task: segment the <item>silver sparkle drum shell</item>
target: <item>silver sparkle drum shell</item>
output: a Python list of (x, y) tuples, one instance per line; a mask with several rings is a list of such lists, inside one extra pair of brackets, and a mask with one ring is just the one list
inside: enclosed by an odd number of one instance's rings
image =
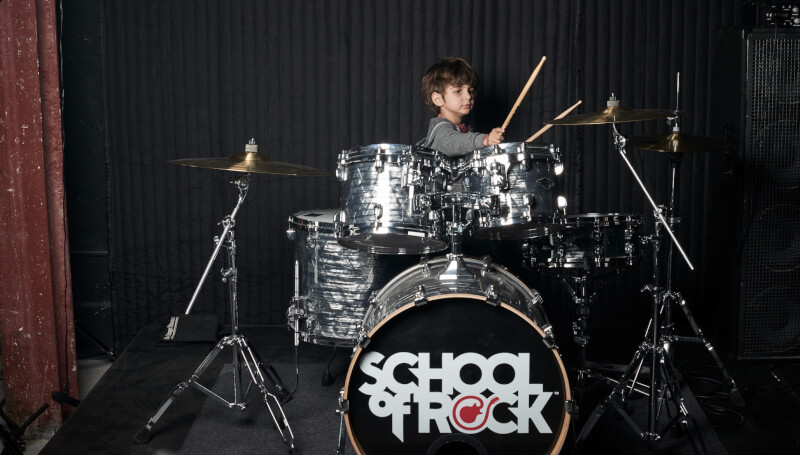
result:
[(289, 324), (292, 329), (297, 316), (299, 334), (303, 341), (315, 344), (351, 347), (355, 344), (363, 317), (369, 304), (370, 295), (379, 289), (398, 273), (415, 262), (412, 257), (384, 257), (344, 247), (338, 243), (333, 220), (335, 213), (339, 210), (331, 209), (301, 211), (291, 216), (288, 221), (290, 236), (294, 242), (295, 258), (297, 262), (299, 298), (292, 303), (289, 309)]
[(505, 143), (484, 147), (464, 156), (462, 170), (465, 175), (465, 187), (468, 192), (481, 194), (481, 207), (475, 237), (496, 240), (529, 238), (548, 234), (558, 230), (559, 226), (555, 219), (557, 206), (556, 179), (563, 169), (560, 153), (555, 145), (524, 143)]
[(580, 269), (584, 270), (603, 269), (619, 269), (637, 266), (641, 256), (639, 231), (642, 223), (640, 215), (612, 213), (589, 213), (563, 217), (562, 222), (564, 229), (550, 235), (532, 240), (524, 253), (532, 268), (545, 269)]
[(439, 152), (421, 147), (395, 144), (375, 144), (351, 148), (341, 152), (336, 175), (341, 182), (340, 209), (335, 221), (341, 228), (339, 242), (346, 247), (379, 254), (428, 254), (444, 250), (448, 245), (442, 238), (442, 227), (419, 196), (424, 194), (442, 192), (446, 184), (450, 168), (449, 159)]

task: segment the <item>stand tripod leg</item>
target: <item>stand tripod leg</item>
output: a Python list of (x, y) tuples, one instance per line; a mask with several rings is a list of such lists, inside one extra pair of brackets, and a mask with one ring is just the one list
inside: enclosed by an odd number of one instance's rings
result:
[[(262, 363), (257, 357), (255, 353), (249, 346), (244, 337), (238, 337), (236, 340), (236, 346), (240, 351), (247, 369), (250, 375), (253, 384), (257, 386), (262, 395), (263, 401), (272, 419), (275, 426), (284, 442), (290, 449), (294, 449), (294, 436), (290, 426), (279, 401), (276, 396), (267, 389), (265, 381), (265, 373), (261, 367)], [(284, 390), (282, 386), (276, 382), (275, 387), (282, 393)], [(277, 407), (280, 416), (273, 410), (273, 405)]]
[(676, 421), (680, 420), (681, 425), (684, 429), (688, 429), (688, 423), (687, 418), (688, 414), (678, 380), (673, 373), (675, 370), (671, 360), (669, 354), (662, 349), (659, 354), (659, 369), (661, 370), (663, 390), (658, 391), (658, 411), (655, 417), (657, 421), (666, 402), (667, 406), (670, 401), (676, 402), (676, 413), (665, 426), (663, 430), (656, 435), (661, 438), (666, 432)]
[(678, 341), (689, 341), (701, 343), (708, 351), (714, 361), (717, 365), (724, 379), (730, 385), (731, 402), (735, 405), (741, 407), (745, 407), (745, 401), (733, 378), (728, 372), (714, 347), (705, 337), (702, 330), (699, 327), (685, 299), (676, 293), (680, 306), (684, 313), (694, 333), (696, 338), (679, 337)]
[(348, 411), (347, 404), (343, 397), (344, 389), (340, 390), (339, 403), (339, 408), (336, 412), (340, 414), (340, 424), (337, 447), (335, 455), (345, 455), (346, 435), (345, 413)]
[[(576, 442), (580, 443), (587, 437), (597, 422), (604, 413), (608, 406), (617, 395), (621, 397), (624, 402), (626, 396), (623, 392), (630, 377), (634, 370), (638, 370), (637, 364), (641, 365), (643, 359), (650, 347), (643, 342), (637, 350), (617, 384), (606, 398), (597, 405), (578, 435)], [(638, 430), (638, 427), (621, 409), (620, 412), (632, 426)], [(635, 380), (630, 388), (635, 388)]]
[(215, 345), (212, 350), (198, 367), (189, 379), (178, 384), (168, 397), (164, 401), (153, 416), (149, 420), (147, 424), (138, 431), (133, 440), (134, 444), (145, 444), (149, 442), (151, 438), (151, 431), (153, 427), (178, 396), (186, 390), (193, 384), (197, 384), (197, 380), (219, 354), (228, 342), (228, 338), (226, 337)]

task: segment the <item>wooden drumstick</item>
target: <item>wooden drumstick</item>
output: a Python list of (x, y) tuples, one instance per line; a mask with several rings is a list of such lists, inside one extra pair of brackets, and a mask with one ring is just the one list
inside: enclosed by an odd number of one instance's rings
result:
[(526, 95), (533, 82), (537, 76), (546, 59), (546, 56), (543, 56), (539, 63), (533, 71), (522, 91), (518, 97), (514, 105), (508, 115), (501, 128), (505, 130), (509, 123), (512, 117), (515, 113), (517, 109)]
[[(547, 124), (524, 142), (530, 142), (537, 138), (554, 125), (551, 124)], [(556, 117), (554, 119), (560, 119), (564, 117), (573, 110), (579, 106), (583, 102), (580, 100), (569, 108)]]

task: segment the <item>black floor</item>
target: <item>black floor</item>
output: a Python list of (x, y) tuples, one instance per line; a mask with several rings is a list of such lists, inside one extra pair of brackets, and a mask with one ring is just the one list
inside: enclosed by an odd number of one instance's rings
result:
[[(153, 429), (151, 443), (144, 445), (132, 445), (132, 438), (180, 381), (186, 380), (209, 351), (213, 344), (203, 343), (164, 347), (155, 343), (160, 326), (153, 325), (144, 329), (98, 383), (93, 391), (45, 447), (41, 454), (174, 453), (179, 451), (205, 401), (205, 396), (194, 390), (181, 394)], [(800, 366), (790, 361), (729, 363), (728, 367), (742, 392), (746, 405), (738, 410), (730, 401), (728, 387), (720, 381), (720, 375), (702, 346), (681, 346), (675, 353), (675, 362), (682, 382), (690, 387), (699, 405), (690, 416), (691, 420), (711, 422), (726, 452), (732, 455), (761, 453), (780, 454), (798, 454), (800, 450)], [(563, 453), (720, 453), (694, 449), (664, 450), (664, 444), (643, 442), (612, 408), (601, 416), (597, 426), (583, 444), (575, 445), (573, 432), (580, 429), (580, 421), (570, 433)], [(284, 327), (246, 327), (243, 331), (250, 343), (266, 362), (291, 364), (295, 358), (292, 336)], [(349, 352), (301, 342), (299, 359), (302, 364), (324, 364), (334, 355), (333, 374), (341, 374), (348, 364)], [(585, 418), (598, 399), (607, 395), (608, 388), (599, 384), (587, 396), (580, 420)], [(229, 355), (224, 351), (202, 377), (212, 385), (224, 363), (230, 363)], [(629, 403), (640, 412), (646, 408), (646, 399), (640, 399)], [(571, 368), (572, 349), (564, 348), (565, 365)], [(679, 441), (686, 436), (670, 432), (669, 436)], [(289, 384), (295, 378), (283, 378)]]

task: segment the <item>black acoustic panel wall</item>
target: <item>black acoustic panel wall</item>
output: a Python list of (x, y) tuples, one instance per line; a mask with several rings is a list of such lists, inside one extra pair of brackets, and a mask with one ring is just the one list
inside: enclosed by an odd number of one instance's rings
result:
[(773, 31), (744, 33), (744, 104), (742, 166), (744, 181), (744, 208), (739, 321), (739, 357), (749, 359), (800, 357), (800, 34)]

